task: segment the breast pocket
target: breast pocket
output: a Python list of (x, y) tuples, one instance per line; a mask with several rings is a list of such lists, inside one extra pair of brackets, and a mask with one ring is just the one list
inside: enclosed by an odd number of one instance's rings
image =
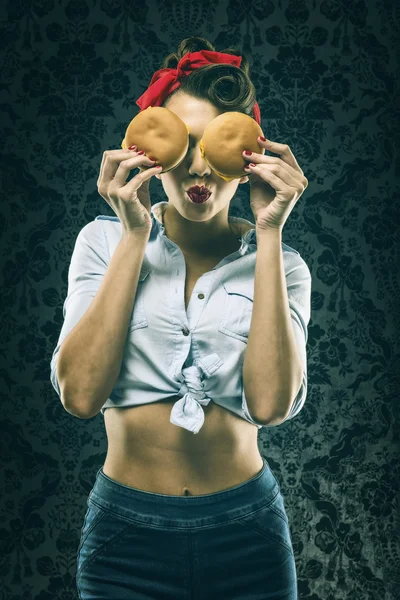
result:
[(146, 279), (150, 272), (150, 268), (146, 266), (142, 266), (139, 277), (135, 299), (131, 316), (131, 321), (127, 332), (131, 332), (137, 329), (147, 327), (148, 325), (147, 317), (146, 308), (144, 300), (144, 296), (146, 284)]
[(227, 335), (247, 343), (250, 328), (253, 305), (254, 291), (254, 279), (244, 282), (223, 282), (223, 286), (225, 291), (225, 297), (222, 317), (219, 324), (219, 331)]

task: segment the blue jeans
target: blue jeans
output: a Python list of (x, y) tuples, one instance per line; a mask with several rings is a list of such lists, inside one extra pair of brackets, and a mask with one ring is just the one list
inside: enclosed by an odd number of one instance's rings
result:
[(151, 493), (124, 485), (105, 475), (101, 467), (97, 473), (95, 484), (89, 495), (78, 551), (76, 579), (80, 600), (297, 600), (297, 584), (295, 563), (288, 521), (280, 488), (267, 462), (264, 458), (264, 465), (260, 472), (252, 478), (231, 488), (215, 493), (196, 496), (176, 496)]

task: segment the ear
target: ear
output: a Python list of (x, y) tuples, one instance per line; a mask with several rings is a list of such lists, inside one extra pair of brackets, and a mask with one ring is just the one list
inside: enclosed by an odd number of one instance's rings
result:
[(241, 177), (239, 181), (239, 184), (245, 183), (249, 181), (249, 177), (247, 175), (242, 177)]

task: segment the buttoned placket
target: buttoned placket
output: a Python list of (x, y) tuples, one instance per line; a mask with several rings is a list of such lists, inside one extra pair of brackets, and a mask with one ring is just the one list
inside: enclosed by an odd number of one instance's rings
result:
[[(204, 424), (204, 412), (202, 406), (207, 406), (211, 400), (204, 391), (204, 379), (224, 363), (215, 352), (209, 355), (195, 360), (193, 365), (182, 368), (181, 373), (177, 374), (182, 384), (178, 393), (184, 395), (172, 407), (170, 418), (170, 422), (196, 434)], [(180, 247), (167, 237), (163, 223), (159, 220), (160, 235), (163, 242), (172, 249), (171, 255), (173, 261), (178, 265), (173, 265), (175, 277), (173, 283), (176, 300), (175, 306), (181, 306), (184, 321), (181, 327), (182, 334), (188, 341), (181, 344), (182, 353), (186, 358), (190, 348), (192, 331), (194, 330), (203, 310), (205, 300), (210, 291), (216, 269), (236, 259), (240, 255), (246, 254), (249, 244), (245, 235), (241, 237), (241, 247), (236, 251), (225, 257), (210, 271), (204, 274), (198, 279), (194, 288), (186, 310), (184, 302), (184, 294), (178, 299), (179, 292), (185, 283), (180, 281), (181, 270), (186, 275), (186, 270), (184, 257)], [(201, 368), (210, 363), (212, 368)], [(181, 356), (180, 364), (184, 363)]]

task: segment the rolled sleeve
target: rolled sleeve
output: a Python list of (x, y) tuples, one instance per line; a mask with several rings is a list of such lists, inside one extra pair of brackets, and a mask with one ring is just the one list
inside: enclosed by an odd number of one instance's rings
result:
[(307, 394), (307, 361), (306, 346), (308, 338), (308, 332), (307, 327), (310, 319), (311, 307), (311, 274), (307, 265), (298, 252), (290, 252), (287, 256), (287, 269), (285, 266), (285, 272), (287, 289), (291, 318), (297, 347), (301, 357), (303, 368), (303, 375), (300, 389), (292, 405), (289, 413), (286, 418), (276, 424), (267, 425), (260, 423), (252, 418), (249, 411), (244, 389), (242, 384), (242, 409), (245, 415), (246, 419), (259, 427), (275, 427), (289, 419), (291, 419), (299, 413), (304, 405)]
[(241, 395), (242, 403), (242, 408), (243, 416), (246, 420), (259, 428), (269, 426), (259, 422), (252, 417), (250, 413), (247, 401), (244, 390), (243, 382), (243, 378), (242, 380), (242, 391)]
[(83, 227), (78, 234), (73, 251), (68, 272), (68, 293), (63, 305), (63, 314), (64, 320), (56, 347), (53, 352), (50, 365), (50, 382), (61, 399), (61, 393), (57, 376), (57, 358), (62, 343), (83, 316), (92, 302), (101, 284), (108, 265), (108, 252), (102, 227), (102, 220), (94, 220)]
[(311, 291), (312, 281), (311, 274), (306, 262), (299, 254), (291, 255), (290, 266), (286, 275), (287, 290), (292, 323), (296, 341), (303, 367), (303, 375), (301, 387), (292, 405), (290, 412), (283, 422), (294, 417), (300, 412), (304, 405), (307, 394), (307, 359), (306, 346), (308, 339), (308, 324), (310, 320), (311, 310)]

